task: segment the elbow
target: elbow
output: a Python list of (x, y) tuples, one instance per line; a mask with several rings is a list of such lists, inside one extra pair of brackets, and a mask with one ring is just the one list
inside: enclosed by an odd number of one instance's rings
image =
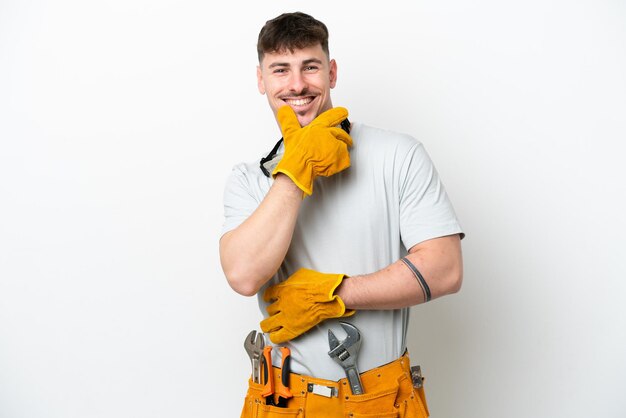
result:
[(250, 297), (256, 295), (264, 284), (273, 276), (271, 275), (267, 275), (263, 272), (259, 270), (253, 265), (242, 263), (231, 263), (233, 264), (222, 263), (222, 268), (229, 285), (235, 292), (243, 296)]
[(461, 290), (463, 278), (462, 272), (458, 272), (460, 273), (453, 275), (453, 276), (450, 281), (450, 287), (449, 285), (450, 294), (458, 293)]
[(448, 293), (451, 294), (457, 293), (461, 290), (463, 279), (463, 259), (460, 247), (459, 245), (457, 255), (450, 260), (448, 275)]
[(239, 294), (246, 297), (250, 297), (254, 296), (258, 293), (258, 289), (257, 289), (246, 284), (241, 284), (230, 281), (229, 280), (229, 284), (234, 291)]
[(256, 265), (247, 263), (226, 263), (222, 262), (222, 269), (229, 285), (235, 292), (243, 296), (250, 297), (256, 295), (265, 283), (269, 281), (275, 273), (271, 273), (258, 269)]
[(229, 286), (237, 293), (243, 296), (250, 297), (256, 295), (264, 282), (263, 280), (257, 279), (258, 275), (247, 263), (242, 263), (240, 258), (235, 257), (227, 244), (231, 241), (225, 238), (232, 233), (227, 233), (220, 241), (220, 260), (222, 269)]
[(228, 271), (224, 268), (224, 273), (226, 277), (228, 283), (231, 288), (237, 293), (243, 296), (250, 297), (256, 295), (261, 287), (256, 281), (252, 280), (250, 274), (232, 269)]
[(461, 290), (463, 279), (463, 271), (462, 264), (458, 264), (449, 274), (448, 286), (449, 294), (457, 293)]

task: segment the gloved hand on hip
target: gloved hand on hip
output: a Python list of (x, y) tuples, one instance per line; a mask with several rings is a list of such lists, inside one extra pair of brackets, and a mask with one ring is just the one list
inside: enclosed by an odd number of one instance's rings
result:
[(347, 146), (352, 146), (352, 140), (349, 134), (336, 126), (349, 116), (347, 109), (340, 107), (330, 109), (317, 116), (312, 122), (304, 127), (300, 126), (296, 114), (290, 106), (282, 106), (277, 113), (277, 118), (283, 135), (285, 152), (281, 160), (271, 174), (275, 177), (279, 172), (287, 175), (306, 195), (311, 195), (314, 181), (317, 176), (331, 176), (349, 167), (351, 162)]
[(266, 302), (275, 301), (266, 308), (270, 316), (259, 323), (263, 332), (269, 333), (271, 341), (277, 344), (296, 338), (316, 325), (327, 319), (351, 316), (356, 312), (352, 310), (346, 311), (345, 305), (341, 298), (333, 293), (347, 275), (341, 274), (327, 274), (308, 269), (301, 268), (282, 283), (268, 287), (263, 295)]

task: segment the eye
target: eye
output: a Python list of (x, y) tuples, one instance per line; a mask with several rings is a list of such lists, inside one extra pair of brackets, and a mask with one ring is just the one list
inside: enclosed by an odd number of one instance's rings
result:
[(308, 66), (304, 67), (304, 71), (309, 72), (314, 72), (318, 70), (318, 67), (313, 65)]
[(273, 73), (276, 74), (281, 74), (286, 72), (287, 70), (283, 68), (277, 68), (273, 70)]

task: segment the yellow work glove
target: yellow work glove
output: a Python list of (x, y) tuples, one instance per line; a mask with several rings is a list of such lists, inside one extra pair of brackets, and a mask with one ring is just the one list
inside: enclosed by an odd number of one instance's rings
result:
[(327, 274), (302, 268), (292, 275), (284, 282), (268, 287), (263, 295), (266, 302), (275, 301), (266, 308), (270, 316), (260, 323), (261, 329), (269, 335), (272, 342), (279, 344), (297, 337), (326, 319), (350, 316), (354, 314), (354, 310), (346, 310), (344, 303), (339, 296), (333, 294), (346, 275), (342, 274)]
[(287, 175), (306, 195), (311, 195), (314, 181), (317, 176), (331, 176), (349, 167), (351, 162), (347, 146), (352, 146), (352, 140), (349, 134), (336, 126), (349, 116), (347, 109), (340, 107), (330, 109), (317, 116), (312, 122), (302, 128), (292, 107), (284, 106), (277, 111), (277, 119), (280, 125), (284, 141), (284, 155), (272, 173), (274, 177), (279, 173)]

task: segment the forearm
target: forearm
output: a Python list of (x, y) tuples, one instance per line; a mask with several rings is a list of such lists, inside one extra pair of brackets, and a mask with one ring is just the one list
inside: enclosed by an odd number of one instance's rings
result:
[(260, 287), (276, 273), (286, 254), (292, 239), (299, 209), (302, 202), (302, 191), (286, 176), (279, 174), (275, 179), (268, 193), (259, 206), (250, 217), (234, 230), (227, 233), (220, 239), (220, 257), (223, 270), (231, 287), (240, 294), (251, 296), (257, 293)]
[[(344, 279), (341, 285), (336, 292), (344, 302), (347, 309), (397, 309), (415, 305), (426, 301), (424, 289), (410, 268), (402, 260), (398, 261), (379, 271), (366, 275), (354, 276)], [(457, 292), (460, 288), (463, 274), (460, 241), (457, 234), (432, 240), (411, 250), (407, 258), (417, 269), (424, 279), (430, 291), (431, 299)]]

